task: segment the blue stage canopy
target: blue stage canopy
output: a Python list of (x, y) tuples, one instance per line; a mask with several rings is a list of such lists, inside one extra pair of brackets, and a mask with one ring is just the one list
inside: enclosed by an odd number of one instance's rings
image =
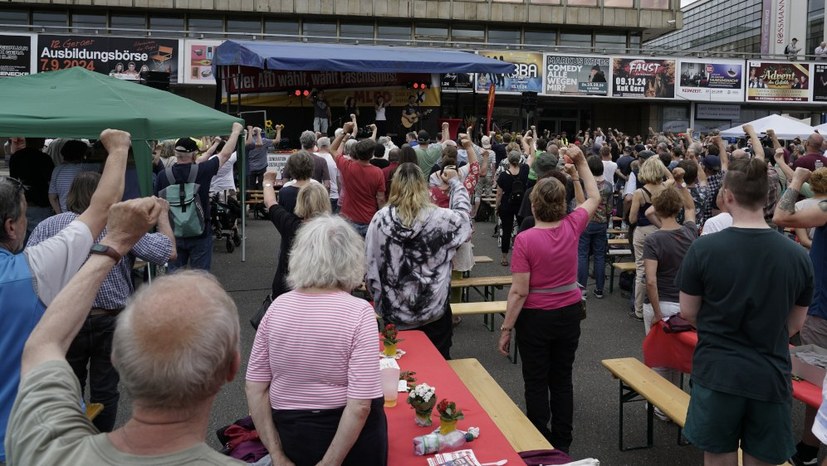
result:
[(217, 47), (213, 62), (214, 66), (242, 66), (273, 70), (362, 72), (455, 73), (484, 73), (509, 74), (514, 71), (514, 65), (467, 52), (439, 49), (360, 45), (240, 41), (229, 40)]

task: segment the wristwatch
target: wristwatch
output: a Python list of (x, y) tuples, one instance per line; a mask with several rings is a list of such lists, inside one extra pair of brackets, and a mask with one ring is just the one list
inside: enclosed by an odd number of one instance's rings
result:
[(115, 260), (116, 263), (122, 259), (122, 255), (112, 248), (102, 244), (98, 243), (91, 246), (90, 254), (96, 254), (105, 255)]

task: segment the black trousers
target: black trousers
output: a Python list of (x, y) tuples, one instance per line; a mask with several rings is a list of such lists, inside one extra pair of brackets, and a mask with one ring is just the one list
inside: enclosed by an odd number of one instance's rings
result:
[[(323, 457), (335, 435), (345, 407), (331, 410), (272, 410), (272, 415), (285, 455), (297, 466), (315, 466)], [(386, 466), (388, 451), (387, 424), (384, 409), (384, 396), (371, 401), (371, 409), (365, 424), (357, 440), (343, 462), (342, 466)]]
[(102, 432), (111, 432), (116, 420), (119, 398), (119, 375), (111, 363), (112, 342), (117, 316), (111, 315), (88, 316), (66, 353), (67, 360), (79, 380), (81, 387), (85, 387), (87, 376), (89, 377), (90, 403), (102, 403), (104, 407), (101, 413), (94, 419), (93, 424)]
[[(506, 255), (509, 251), (511, 246), (511, 239), (514, 231), (516, 211), (510, 207), (506, 207), (501, 203), (498, 213), (501, 220), (501, 252)], [(516, 225), (518, 229), (522, 222), (523, 217), (516, 217)]]
[(581, 331), (580, 322), (583, 316), (583, 306), (579, 303), (555, 310), (522, 309), (515, 326), (518, 348), (523, 360), (522, 367), (525, 390), (527, 417), (554, 447), (567, 452), (572, 441), (573, 399), (572, 368)]
[(446, 298), (445, 313), (441, 318), (416, 329), (417, 330), (423, 331), (443, 357), (443, 358), (450, 361), (450, 349), (452, 345), (453, 325), (452, 313), (450, 305), (450, 293), (447, 300)]

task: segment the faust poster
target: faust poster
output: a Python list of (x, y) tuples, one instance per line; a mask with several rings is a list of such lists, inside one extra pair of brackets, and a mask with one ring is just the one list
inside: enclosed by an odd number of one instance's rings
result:
[(676, 60), (672, 59), (637, 58), (612, 58), (612, 95), (618, 97), (655, 98), (675, 98), (675, 76)]
[(130, 38), (99, 36), (65, 35), (37, 35), (38, 71), (52, 71), (79, 66), (120, 79), (131, 80), (138, 80), (142, 71), (170, 72), (170, 83), (179, 83), (178, 73), (180, 54), (179, 40), (173, 39)]
[(524, 92), (534, 92), (541, 93), (543, 89), (543, 76), (542, 72), (543, 62), (543, 55), (539, 53), (506, 51), (480, 51), (480, 55), (514, 64), (515, 68), (511, 74), (498, 74), (492, 73), (480, 74), (476, 75), (476, 92), (488, 93), (490, 84), (494, 82), (497, 94), (516, 94)]
[(808, 102), (810, 83), (809, 64), (792, 62), (770, 62), (748, 61), (747, 101), (772, 102)]
[(688, 100), (701, 101), (723, 101), (740, 102), (744, 100), (743, 84), (743, 61), (729, 61), (716, 59), (714, 62), (698, 60), (680, 60), (679, 66), (680, 74), (677, 95)]
[(594, 96), (608, 96), (608, 85), (607, 74), (609, 70), (610, 58), (604, 57), (545, 55), (544, 78), (544, 94), (549, 95)]

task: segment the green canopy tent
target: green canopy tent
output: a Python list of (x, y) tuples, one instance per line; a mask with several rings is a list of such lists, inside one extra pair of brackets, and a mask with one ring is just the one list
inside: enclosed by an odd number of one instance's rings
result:
[[(168, 92), (111, 77), (79, 67), (64, 70), (11, 78), (0, 79), (0, 133), (5, 136), (72, 138), (97, 138), (105, 128), (115, 128), (131, 133), (138, 177), (142, 194), (148, 195), (152, 193), (151, 150), (148, 141), (193, 136), (229, 134), (233, 122), (245, 123), (242, 120)], [(238, 153), (244, 171), (243, 140), (239, 140)], [(244, 236), (246, 223), (242, 220), (242, 239)], [(242, 261), (247, 252), (242, 246)], [(245, 177), (241, 176), (243, 193)]]

